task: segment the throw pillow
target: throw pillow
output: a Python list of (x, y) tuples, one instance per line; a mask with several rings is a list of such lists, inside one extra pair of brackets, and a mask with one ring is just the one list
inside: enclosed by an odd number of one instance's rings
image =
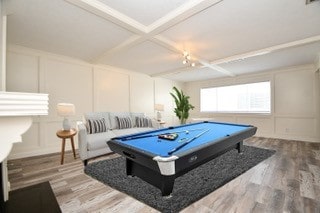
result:
[(107, 130), (105, 122), (105, 119), (103, 118), (99, 119), (88, 119), (86, 123), (86, 126), (88, 134), (100, 133), (101, 132), (106, 132)]
[(149, 118), (145, 117), (137, 117), (135, 118), (136, 124), (136, 126), (139, 127), (153, 127), (152, 122), (153, 121)]
[(133, 127), (131, 118), (129, 117), (120, 117), (116, 116), (115, 119), (116, 119), (117, 127), (120, 129), (132, 128)]

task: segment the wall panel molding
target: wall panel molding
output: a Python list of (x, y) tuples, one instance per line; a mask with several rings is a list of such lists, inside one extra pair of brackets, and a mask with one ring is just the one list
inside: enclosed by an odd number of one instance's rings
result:
[[(191, 113), (191, 117), (206, 117), (220, 121), (246, 123), (257, 125), (258, 129), (257, 136), (275, 138), (294, 140), (300, 140), (312, 142), (320, 142), (320, 96), (319, 73), (314, 72), (314, 64), (308, 64), (306, 65), (291, 67), (259, 73), (245, 75), (232, 78), (223, 78), (211, 80), (185, 83), (186, 93), (191, 97), (190, 101), (197, 109)], [(264, 80), (271, 80), (271, 108), (272, 110), (270, 115), (244, 114), (237, 114), (233, 113), (229, 114), (205, 113), (200, 112), (200, 88), (230, 85), (237, 83), (248, 83), (256, 81), (258, 82)], [(267, 118), (268, 124), (260, 121)]]
[[(56, 131), (61, 128), (62, 118), (57, 116), (55, 109), (57, 103), (62, 102), (70, 102), (75, 104), (76, 110), (76, 115), (70, 118), (73, 127), (75, 127), (77, 121), (82, 121), (83, 114), (87, 112), (98, 111), (134, 111), (141, 110), (149, 116), (154, 117), (154, 104), (156, 100), (162, 100), (166, 106), (166, 111), (162, 114), (167, 126), (179, 124), (173, 113), (173, 101), (169, 94), (173, 86), (182, 88), (183, 84), (166, 79), (158, 78), (152, 78), (146, 75), (123, 69), (100, 65), (92, 64), (76, 59), (15, 45), (9, 45), (8, 52), (11, 57), (8, 70), (9, 76), (27, 70), (25, 79), (9, 77), (10, 85), (10, 90), (29, 90), (28, 83), (23, 84), (23, 80), (31, 83), (38, 92), (49, 94), (49, 116), (34, 117), (33, 122), (34, 127), (23, 135), (24, 144), (14, 148), (9, 157), (11, 159), (51, 153), (61, 151), (61, 143), (60, 139), (56, 137)], [(34, 60), (34, 66), (25, 65), (28, 60)], [(72, 148), (66, 142), (66, 144), (66, 151)], [(39, 141), (35, 147), (33, 140)], [(75, 142), (76, 148), (78, 139), (76, 135)], [(143, 93), (143, 97), (138, 97), (139, 93)], [(17, 61), (20, 56), (21, 60)]]

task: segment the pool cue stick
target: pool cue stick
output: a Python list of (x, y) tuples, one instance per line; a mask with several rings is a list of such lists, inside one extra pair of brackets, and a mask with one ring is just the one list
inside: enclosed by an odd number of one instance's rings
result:
[(194, 140), (210, 130), (211, 129), (208, 129), (204, 131), (192, 138), (182, 144), (168, 152), (168, 155), (170, 155), (175, 152), (179, 150), (180, 149)]
[[(138, 136), (134, 136), (130, 137), (130, 136), (126, 138), (121, 139), (123, 140), (124, 141), (137, 139), (151, 137), (159, 136), (159, 134), (154, 134), (150, 135), (146, 135)], [(120, 139), (122, 138), (118, 138)]]
[(176, 132), (167, 133), (157, 134), (146, 135), (140, 136), (134, 136), (121, 139), (124, 141), (138, 139), (142, 138), (153, 137), (161, 135), (170, 134), (177, 133), (186, 132), (200, 130), (204, 130), (202, 129), (193, 129), (189, 130), (185, 130)]
[(163, 133), (166, 134), (179, 133), (192, 131), (203, 130), (203, 128), (199, 128), (197, 129), (183, 130), (170, 133)]

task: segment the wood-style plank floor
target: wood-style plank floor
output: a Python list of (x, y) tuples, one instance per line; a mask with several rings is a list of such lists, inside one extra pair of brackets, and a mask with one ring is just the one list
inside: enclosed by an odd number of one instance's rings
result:
[[(181, 211), (185, 213), (204, 212), (299, 212), (320, 212), (320, 143), (313, 143), (254, 137), (247, 140), (244, 144), (277, 150), (276, 154), (256, 166), (227, 184)], [(65, 164), (60, 166), (60, 153), (8, 161), (9, 173), (9, 178), (12, 190), (49, 180), (61, 209), (64, 212), (157, 212), (156, 210), (144, 204), (125, 194), (115, 190), (84, 174), (82, 162), (78, 159), (74, 160), (71, 152), (65, 154)], [(94, 159), (99, 160), (116, 157), (116, 154)]]

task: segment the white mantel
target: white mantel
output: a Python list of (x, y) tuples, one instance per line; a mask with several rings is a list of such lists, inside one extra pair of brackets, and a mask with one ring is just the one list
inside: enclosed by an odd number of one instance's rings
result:
[(4, 196), (6, 200), (8, 197), (8, 184), (6, 166), (6, 159), (10, 152), (14, 143), (22, 141), (21, 136), (24, 133), (29, 129), (32, 123), (32, 117), (30, 116), (47, 115), (48, 113), (48, 94), (21, 93), (11, 92), (0, 92), (0, 162), (3, 162), (4, 171), (3, 172)]
[(40, 115), (48, 115), (48, 95), (46, 94), (20, 93), (8, 92), (0, 92), (0, 140), (1, 147), (0, 152), (0, 162), (4, 160), (8, 155), (12, 147), (12, 144), (16, 142), (21, 142), (21, 135), (29, 129), (32, 123), (32, 119), (31, 116)]

